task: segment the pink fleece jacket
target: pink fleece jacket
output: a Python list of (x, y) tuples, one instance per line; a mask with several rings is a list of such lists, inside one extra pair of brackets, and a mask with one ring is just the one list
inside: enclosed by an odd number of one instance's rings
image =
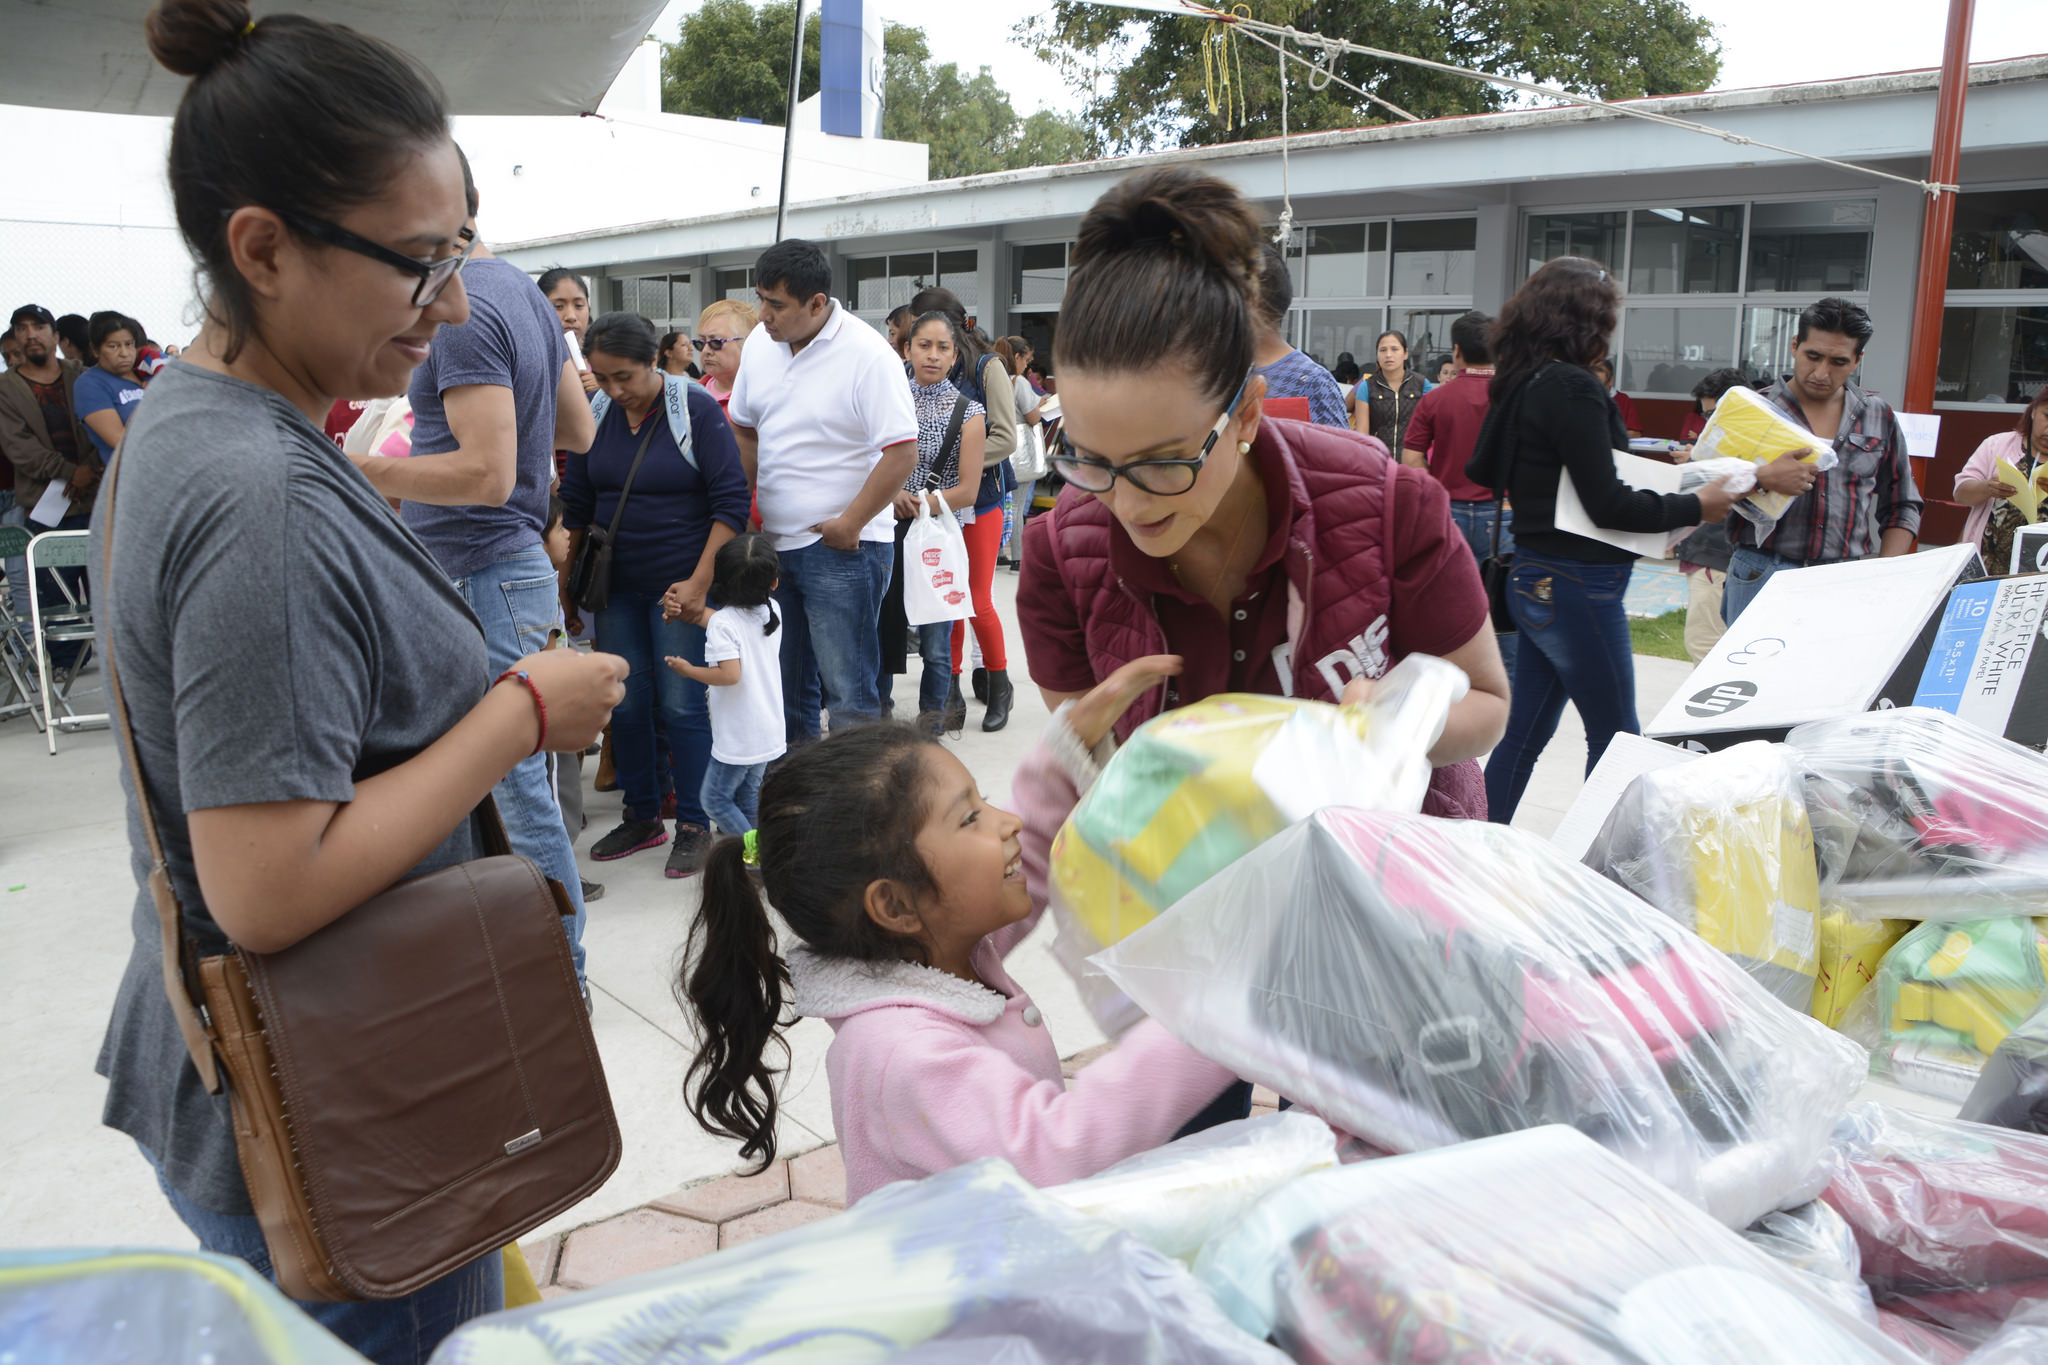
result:
[(908, 962), (859, 963), (795, 949), (788, 956), (797, 1011), (829, 1020), (836, 1034), (825, 1059), (834, 1120), (846, 1169), (849, 1205), (893, 1180), (916, 1179), (983, 1157), (1002, 1157), (1034, 1184), (1044, 1186), (1080, 1179), (1164, 1142), (1235, 1080), (1229, 1071), (1197, 1055), (1148, 1019), (1131, 1028), (1112, 1051), (1080, 1070), (1069, 1089), (1041, 1012), (1005, 969), (1004, 958), (1026, 937), (1043, 913), (1047, 850), (1059, 824), (1087, 781), (1060, 770), (1077, 760), (1093, 768), (1061, 718), (1021, 767), (1012, 788), (1018, 804), (1053, 822), (1040, 838), (1025, 837), (1027, 876), (1037, 910), (1029, 919), (988, 936), (975, 948), (971, 962), (985, 986)]
[[(1995, 434), (1983, 441), (1968, 459), (1956, 476), (1955, 486), (1958, 491), (1964, 482), (1977, 479), (1990, 480), (1994, 476), (1996, 460), (2003, 459), (2016, 465), (2025, 453), (2019, 434), (2009, 431)], [(1989, 500), (1970, 509), (1960, 543), (1979, 549), (1994, 503)], [(1987, 572), (1994, 575), (2006, 573), (2010, 565), (1987, 566)]]

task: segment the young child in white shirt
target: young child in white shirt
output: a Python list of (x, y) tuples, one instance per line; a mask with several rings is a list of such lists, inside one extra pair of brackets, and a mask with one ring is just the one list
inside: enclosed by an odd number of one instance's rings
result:
[(781, 623), (771, 597), (779, 581), (779, 559), (769, 536), (753, 531), (737, 535), (720, 548), (714, 559), (710, 599), (717, 609), (700, 609), (696, 618), (706, 628), (705, 666), (674, 656), (666, 657), (668, 666), (688, 678), (707, 684), (713, 744), (701, 792), (702, 808), (723, 835), (744, 836), (756, 827), (760, 788), (767, 764), (785, 753), (785, 725), (778, 632)]

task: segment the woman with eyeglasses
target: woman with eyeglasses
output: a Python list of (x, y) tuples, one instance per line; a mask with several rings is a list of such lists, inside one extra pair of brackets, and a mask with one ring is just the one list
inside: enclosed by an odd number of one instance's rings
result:
[[(1369, 696), (1373, 681), (1408, 654), (1439, 655), (1460, 666), (1472, 681), (1430, 754), (1437, 766), (1424, 811), (1447, 817), (1483, 817), (1485, 796), (1475, 758), (1491, 749), (1506, 722), (1508, 686), (1474, 562), (1452, 520), (1446, 492), (1426, 471), (1402, 467), (1376, 439), (1346, 429), (1261, 421), (1265, 381), (1252, 373), (1261, 327), (1258, 290), (1264, 232), (1252, 208), (1228, 183), (1183, 166), (1129, 176), (1094, 205), (1080, 226), (1054, 348), (1065, 422), (1053, 462), (1068, 485), (1054, 509), (1027, 525), (1018, 607), (1032, 679), (1053, 711), (1141, 656), (1162, 656), (1166, 680), (1117, 722), (1116, 739), (1162, 711), (1228, 691), (1340, 701)], [(1041, 895), (1050, 842), (1076, 796), (1071, 778), (1040, 773), (1015, 785), (1035, 897)], [(1246, 1113), (1250, 1088), (1237, 1086), (1197, 1123), (1204, 1126)]]
[(743, 345), (758, 321), (754, 308), (739, 300), (718, 300), (700, 312), (694, 345), (703, 376), (703, 386), (724, 408), (729, 404), (733, 382), (738, 376)]
[[(455, 587), (320, 425), (336, 400), (401, 394), (442, 326), (467, 320), (464, 178), (433, 77), (387, 43), (314, 17), (269, 13), (255, 24), (241, 0), (163, 0), (146, 23), (150, 50), (169, 71), (189, 78), (172, 129), (167, 172), (179, 226), (207, 284), (201, 335), (157, 377), (129, 426), (95, 513), (93, 564), (111, 550), (112, 574), (95, 583), (102, 657), (116, 662), (140, 767), (123, 760), (136, 882), (135, 941), (97, 1067), (109, 1082), (103, 1120), (135, 1140), (176, 1212), (205, 1248), (270, 1272), (267, 1245), (243, 1178), (228, 1098), (202, 1086), (167, 993), (162, 942), (135, 793), (145, 794), (163, 838), (168, 874), (196, 955), (286, 950), (403, 879), (478, 856), (470, 812), (535, 747), (574, 752), (588, 745), (623, 692), (620, 661), (559, 650), (532, 654), (494, 683), (482, 634)], [(302, 1305), (313, 1318), (372, 1361), (417, 1362), (462, 1321), (502, 1305), (501, 1259), (493, 1252), (402, 1299)]]
[[(700, 795), (713, 744), (705, 686), (663, 665), (672, 656), (704, 666), (705, 631), (696, 619), (707, 598), (718, 548), (745, 528), (750, 494), (732, 429), (711, 397), (695, 382), (656, 369), (657, 339), (651, 323), (636, 313), (615, 312), (600, 316), (589, 328), (587, 358), (603, 389), (594, 407), (597, 431), (588, 454), (571, 454), (561, 489), (574, 564), (589, 526), (616, 527), (608, 604), (594, 614), (596, 650), (623, 658), (630, 667), (624, 696), (612, 717), (611, 742), (624, 809), (621, 823), (591, 846), (593, 859), (612, 860), (669, 842), (663, 815), (665, 795), (674, 794), (675, 835), (664, 873), (674, 879), (697, 873), (711, 838)], [(578, 605), (564, 600), (572, 633), (581, 626)]]

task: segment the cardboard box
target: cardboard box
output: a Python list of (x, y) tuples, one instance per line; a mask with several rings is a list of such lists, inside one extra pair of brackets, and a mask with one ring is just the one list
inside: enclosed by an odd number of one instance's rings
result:
[(1778, 572), (1643, 732), (1647, 737), (1710, 752), (1752, 739), (1779, 741), (1798, 723), (1867, 711), (1884, 702), (1908, 705), (1933, 647), (1933, 631), (1953, 589), (1978, 566), (1973, 547), (1950, 546), (1887, 559), (1878, 558)]
[[(2040, 647), (2048, 611), (2048, 576), (2036, 574), (1974, 581), (1952, 589), (1943, 612), (1924, 631), (1925, 649), (1916, 648), (1880, 697), (1880, 704), (1927, 706), (1944, 711), (2035, 750), (2048, 746), (2048, 664)], [(1917, 674), (1909, 667), (1915, 656), (1922, 661)]]

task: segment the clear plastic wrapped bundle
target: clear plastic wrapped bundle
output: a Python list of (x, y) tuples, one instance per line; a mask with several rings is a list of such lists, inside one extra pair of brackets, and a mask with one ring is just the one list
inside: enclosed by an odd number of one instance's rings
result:
[(1408, 1152), (1555, 1122), (1578, 1128), (1733, 1228), (1812, 1197), (1833, 1125), (1867, 1071), (1861, 1048), (1773, 999), (1726, 957), (1615, 885), (1530, 835), (1494, 824), (1328, 809), (1270, 841), (1096, 960), (1137, 1005), (1196, 1050), (1300, 1103), (1385, 1151)]
[(1338, 1163), (1337, 1138), (1327, 1124), (1312, 1115), (1293, 1110), (1219, 1125), (1129, 1159), (1091, 1178), (1048, 1189), (1045, 1193), (1076, 1210), (1123, 1229), (1163, 1253), (1190, 1262), (1205, 1242), (1238, 1220), (1261, 1198), (1298, 1176)]
[(2048, 1303), (2041, 1303), (2020, 1311), (1975, 1352), (1965, 1358), (1964, 1365), (2039, 1365), (2048, 1360)]
[(1843, 1019), (1842, 1029), (1872, 1050), (1872, 1070), (1914, 1090), (1961, 1102), (1973, 1091), (1995, 1049), (2041, 1005), (2048, 990), (2048, 920), (2006, 917), (1961, 922), (1925, 921), (1916, 924), (1883, 956), (1872, 987), (1862, 994)]
[(1819, 961), (1817, 922), (1821, 907), (1817, 863), (1796, 757), (1780, 746), (1753, 741), (1636, 778), (1616, 805), (1583, 861), (1732, 957), (1766, 989), (1790, 1007), (1813, 1014)]
[(2048, 756), (2009, 742), (1943, 711), (1911, 706), (1815, 722), (1794, 727), (1787, 740), (1809, 770), (1807, 800), (1828, 897), (1846, 903), (1863, 918), (1962, 919), (1998, 914), (2048, 914)]
[(923, 1347), (918, 1359), (1088, 1362), (1223, 1365), (1283, 1365), (1283, 1356), (1228, 1322), (1186, 1268), (1109, 1224), (1087, 1217), (1033, 1188), (1003, 1161), (985, 1160), (919, 1181), (884, 1186), (838, 1217), (584, 1293), (483, 1317), (460, 1328), (435, 1352), (431, 1365), (652, 1365), (667, 1361), (842, 1365), (895, 1360), (901, 1352)]
[(1380, 680), (1369, 703), (1350, 707), (1268, 696), (1224, 694), (1166, 713), (1140, 727), (1113, 757), (1057, 835), (1052, 852), (1052, 907), (1098, 947), (1116, 943), (1235, 860), (1306, 815), (1327, 805), (1419, 811), (1433, 771), (1426, 755), (1442, 731), (1450, 706), (1470, 688), (1463, 671), (1440, 659), (1411, 655)]
[(1742, 1233), (1745, 1240), (1786, 1266), (1812, 1278), (1809, 1288), (1826, 1295), (1847, 1311), (1874, 1326), (1878, 1321), (1873, 1298), (1861, 1279), (1861, 1258), (1853, 1230), (1832, 1207), (1818, 1199), (1793, 1209), (1770, 1212)]
[(1884, 956), (1914, 924), (1905, 920), (1863, 920), (1838, 903), (1825, 903), (1818, 924), (1819, 949), (1812, 1010), (1814, 1017), (1831, 1027), (1840, 1026), (1849, 1010), (1875, 978)]
[(1302, 1365), (1445, 1365), (1449, 1362), (1542, 1362), (1546, 1365), (1900, 1365), (1917, 1359), (1800, 1272), (1791, 1271), (1577, 1132), (1551, 1127), (1305, 1176), (1264, 1201), (1239, 1226), (1204, 1250), (1196, 1270), (1228, 1314), (1250, 1333), (1267, 1332)]
[(1822, 1197), (1850, 1224), (1859, 1245), (1863, 1275), (1880, 1309), (1982, 1340), (2022, 1309), (2048, 1298), (2048, 1138), (1959, 1120), (1931, 1118), (1873, 1102), (1852, 1107), (1838, 1130), (1831, 1181)]
[(331, 1335), (243, 1261), (196, 1251), (65, 1249), (0, 1252), (0, 1360), (39, 1365), (100, 1365), (129, 1359), (161, 1365), (364, 1365), (364, 1359)]
[[(1755, 465), (1763, 465), (1789, 452), (1797, 452), (1802, 461), (1825, 473), (1839, 462), (1834, 449), (1753, 390), (1737, 385), (1723, 395), (1695, 442), (1692, 453), (1694, 460), (1733, 458)], [(1734, 511), (1762, 527), (1773, 526), (1793, 500), (1789, 495), (1760, 491), (1736, 504)]]
[(1962, 1106), (1958, 1117), (1966, 1120), (2038, 1134), (2048, 1134), (2048, 1004), (2042, 1004), (2000, 1042)]

